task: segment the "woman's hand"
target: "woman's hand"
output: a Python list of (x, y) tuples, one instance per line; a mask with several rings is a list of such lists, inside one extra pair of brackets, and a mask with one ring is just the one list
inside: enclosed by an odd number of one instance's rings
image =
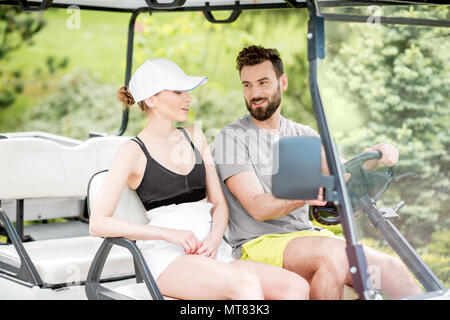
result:
[(197, 251), (196, 254), (201, 255), (215, 259), (216, 259), (219, 247), (222, 241), (222, 237), (218, 237), (212, 234), (211, 234), (201, 242), (200, 246)]
[(195, 235), (192, 231), (186, 230), (168, 229), (165, 239), (166, 241), (182, 246), (187, 254), (193, 254), (197, 251), (201, 244)]

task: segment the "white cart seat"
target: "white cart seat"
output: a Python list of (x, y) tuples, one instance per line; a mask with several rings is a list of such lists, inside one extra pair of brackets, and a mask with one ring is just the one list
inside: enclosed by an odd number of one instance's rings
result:
[[(50, 287), (84, 283), (86, 279), (91, 263), (103, 239), (87, 236), (83, 237), (27, 242), (23, 244), (41, 279), (45, 285)], [(113, 246), (102, 274), (102, 279), (113, 279), (131, 276), (135, 274), (133, 261), (130, 253), (125, 248)], [(0, 245), (0, 261), (6, 262), (12, 265), (20, 267), (20, 260), (13, 245)]]

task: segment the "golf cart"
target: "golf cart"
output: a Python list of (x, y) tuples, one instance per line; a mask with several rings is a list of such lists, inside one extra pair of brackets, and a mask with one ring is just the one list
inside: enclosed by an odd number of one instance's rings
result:
[[(7, 299), (120, 299), (163, 298), (139, 250), (133, 241), (117, 238), (98, 239), (89, 236), (88, 225), (90, 208), (117, 148), (130, 138), (124, 136), (128, 122), (128, 111), (124, 110), (120, 129), (113, 135), (93, 134), (85, 142), (41, 132), (9, 133), (0, 134), (0, 230), (9, 240), (0, 246), (0, 298)], [(25, 11), (36, 11), (77, 5), (80, 9), (130, 13), (125, 80), (127, 85), (131, 77), (135, 23), (140, 13), (200, 11), (210, 23), (233, 23), (245, 10), (307, 10), (309, 14), (308, 36), (309, 85), (321, 141), (306, 141), (302, 139), (282, 140), (278, 146), (280, 171), (274, 176), (275, 195), (281, 198), (314, 199), (320, 187), (325, 189), (325, 199), (329, 201), (325, 208), (312, 207), (312, 216), (324, 224), (340, 223), (347, 243), (347, 250), (354, 289), (360, 299), (378, 299), (381, 295), (368, 285), (367, 263), (356, 230), (353, 212), (364, 211), (379, 229), (426, 290), (427, 294), (413, 299), (448, 298), (449, 292), (388, 219), (394, 215), (393, 211), (378, 209), (375, 202), (387, 188), (393, 177), (393, 170), (380, 175), (363, 170), (363, 163), (381, 156), (376, 153), (364, 155), (349, 161), (345, 167), (341, 167), (337, 150), (330, 133), (318, 86), (317, 68), (319, 60), (325, 57), (324, 21), (366, 22), (369, 16), (328, 13), (321, 13), (322, 9), (348, 6), (389, 5), (402, 5), (400, 1), (298, 1), (294, 0), (226, 1), (173, 0), (97, 1), (55, 0), (33, 1), (20, 0), (16, 1), (0, 1), (0, 5), (18, 5)], [(114, 216), (143, 224), (147, 222), (144, 210), (132, 189), (126, 189)], [(450, 27), (450, 21), (412, 18), (380, 17), (380, 23)], [(330, 170), (330, 176), (320, 175), (320, 143), (324, 148)], [(65, 217), (67, 222), (24, 226), (24, 221), (44, 220)], [(215, 11), (231, 11), (227, 19), (216, 19)], [(346, 183), (343, 171), (351, 173), (351, 177)], [(292, 179), (293, 172), (298, 178)], [(319, 161), (308, 162), (312, 158)]]

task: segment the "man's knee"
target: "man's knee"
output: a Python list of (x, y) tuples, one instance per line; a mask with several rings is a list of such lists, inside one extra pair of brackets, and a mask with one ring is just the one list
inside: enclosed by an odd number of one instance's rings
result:
[(320, 259), (318, 268), (317, 272), (326, 273), (332, 278), (339, 284), (343, 284), (347, 278), (348, 270), (348, 263), (345, 256), (340, 255), (332, 253), (326, 256), (325, 256)]
[[(284, 256), (285, 268), (294, 271), (307, 278), (313, 276), (316, 271), (320, 269), (327, 270), (333, 274), (346, 275), (348, 271), (348, 265), (345, 247), (345, 242), (333, 238), (323, 237), (302, 237), (293, 239), (288, 245), (287, 249)], [(296, 272), (300, 270), (302, 273)]]
[(319, 258), (318, 265), (318, 269), (331, 274), (339, 283), (344, 281), (348, 273), (349, 266), (344, 242), (333, 238), (324, 238), (321, 244), (321, 250), (322, 254)]

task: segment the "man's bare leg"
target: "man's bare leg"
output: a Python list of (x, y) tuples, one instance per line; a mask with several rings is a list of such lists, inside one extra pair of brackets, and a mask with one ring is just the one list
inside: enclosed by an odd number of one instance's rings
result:
[(389, 299), (400, 299), (409, 296), (418, 295), (422, 293), (422, 291), (420, 287), (409, 273), (406, 267), (400, 259), (383, 253), (369, 247), (364, 246), (364, 251), (370, 271), (369, 274), (370, 285), (386, 294)]
[(300, 275), (308, 281), (310, 285), (310, 299), (314, 299), (337, 300), (342, 298), (343, 294), (343, 287), (347, 280), (349, 267), (345, 250), (345, 242), (335, 238), (311, 236), (312, 237), (301, 237), (295, 238), (289, 242), (285, 249), (284, 254), (283, 267)]
[[(285, 250), (283, 267), (298, 274), (306, 279), (310, 285), (310, 299), (341, 299), (343, 291), (344, 284), (352, 285), (352, 284), (346, 252), (346, 243), (336, 238), (320, 237), (299, 237), (290, 241)], [(368, 247), (363, 247), (369, 268), (370, 280), (370, 285), (375, 289), (379, 289), (383, 292), (391, 299), (397, 299), (422, 293), (420, 288), (411, 276), (402, 262), (396, 258), (380, 252)]]

